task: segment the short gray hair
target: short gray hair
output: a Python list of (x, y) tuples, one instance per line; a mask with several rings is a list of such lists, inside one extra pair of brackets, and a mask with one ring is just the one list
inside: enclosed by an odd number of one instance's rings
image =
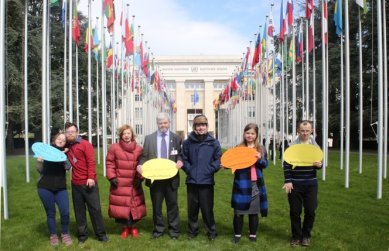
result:
[(162, 112), (160, 113), (158, 113), (156, 119), (157, 124), (158, 122), (159, 121), (165, 119), (167, 119), (170, 123), (170, 117), (168, 113)]

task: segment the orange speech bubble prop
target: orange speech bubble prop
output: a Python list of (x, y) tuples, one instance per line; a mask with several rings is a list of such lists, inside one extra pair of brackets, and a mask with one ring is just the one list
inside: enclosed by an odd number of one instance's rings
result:
[(228, 150), (222, 155), (221, 159), (221, 163), (224, 167), (232, 169), (232, 173), (233, 173), (238, 169), (243, 169), (252, 166), (257, 160), (256, 153), (257, 153), (256, 149), (247, 147), (236, 147)]

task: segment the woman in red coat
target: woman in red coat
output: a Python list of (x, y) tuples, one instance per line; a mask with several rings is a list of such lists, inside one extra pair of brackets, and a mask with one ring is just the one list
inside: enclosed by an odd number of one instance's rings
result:
[(139, 158), (142, 152), (142, 148), (135, 142), (135, 135), (131, 126), (127, 125), (123, 125), (118, 131), (120, 139), (119, 143), (113, 144), (109, 147), (106, 159), (107, 177), (111, 184), (109, 199), (109, 216), (116, 219), (114, 220), (118, 223), (123, 224), (123, 228), (121, 236), (124, 240), (130, 234), (134, 237), (138, 237), (139, 234), (135, 224), (137, 222), (146, 215), (146, 210), (144, 194), (141, 183), (142, 179), (141, 175), (136, 170)]

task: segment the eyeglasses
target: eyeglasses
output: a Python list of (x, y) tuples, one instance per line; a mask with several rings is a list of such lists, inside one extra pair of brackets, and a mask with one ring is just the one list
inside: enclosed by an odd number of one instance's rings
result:
[(69, 134), (74, 134), (78, 132), (76, 131), (67, 131), (64, 133)]

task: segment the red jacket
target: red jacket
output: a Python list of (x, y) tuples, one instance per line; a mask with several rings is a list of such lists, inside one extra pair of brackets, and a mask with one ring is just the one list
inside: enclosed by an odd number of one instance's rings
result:
[(76, 142), (69, 145), (69, 151), (66, 153), (69, 161), (70, 161), (72, 168), (72, 178), (71, 182), (75, 185), (86, 185), (88, 179), (92, 179), (97, 183), (96, 174), (96, 168), (94, 150), (92, 144), (87, 141), (82, 139), (79, 137)]
[(107, 179), (117, 178), (118, 182), (118, 187), (115, 189), (111, 187), (110, 189), (109, 202), (109, 211), (108, 213), (111, 218), (122, 219), (129, 219), (130, 214), (134, 220), (138, 220), (146, 215), (146, 211), (145, 200), (142, 185), (135, 187), (134, 183), (136, 179), (140, 180), (143, 178), (136, 171), (138, 160), (142, 152), (142, 147), (138, 146), (135, 141), (128, 144), (122, 141), (118, 143), (114, 144), (109, 147), (106, 159), (106, 173)]

